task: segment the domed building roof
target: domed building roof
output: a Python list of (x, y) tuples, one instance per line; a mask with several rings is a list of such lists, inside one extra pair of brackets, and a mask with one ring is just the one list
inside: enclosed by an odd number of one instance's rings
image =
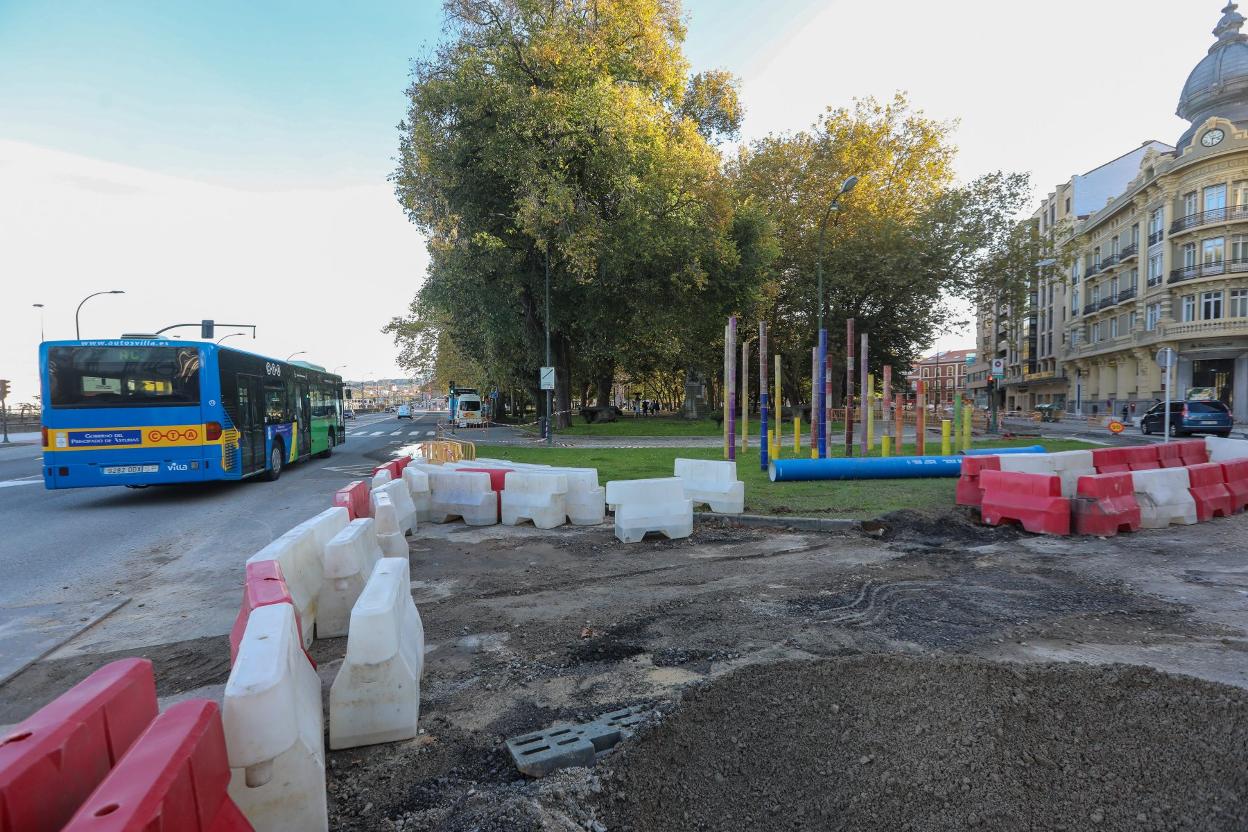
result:
[(1190, 143), (1197, 127), (1211, 116), (1220, 116), (1235, 122), (1248, 122), (1248, 36), (1241, 32), (1246, 18), (1237, 11), (1237, 2), (1229, 2), (1222, 12), (1223, 16), (1213, 31), (1217, 39), (1207, 54), (1193, 70), (1184, 86), (1176, 113), (1193, 125), (1178, 142), (1180, 151)]

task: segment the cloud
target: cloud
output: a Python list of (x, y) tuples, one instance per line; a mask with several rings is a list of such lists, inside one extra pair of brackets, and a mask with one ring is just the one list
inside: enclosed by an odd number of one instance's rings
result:
[(31, 303), (45, 303), (48, 339), (74, 338), (74, 308), (89, 292), (122, 288), (127, 294), (94, 299), (82, 309), (82, 336), (108, 337), (203, 319), (258, 325), (258, 339), (232, 338), (232, 344), (281, 358), (304, 349), (308, 359), (329, 367), (345, 363), (344, 375), (401, 376), (393, 360), (396, 350), (379, 327), (406, 308), (423, 277), (428, 262), (422, 237), (406, 220), (388, 184), (335, 188), (264, 191), (241, 190), (175, 177), (14, 142), (0, 141), (0, 222), (5, 242), (0, 247), (0, 279), (6, 298), (0, 309), (0, 374), (14, 379), (14, 400), (25, 401), (38, 391), (36, 353), (40, 316)]

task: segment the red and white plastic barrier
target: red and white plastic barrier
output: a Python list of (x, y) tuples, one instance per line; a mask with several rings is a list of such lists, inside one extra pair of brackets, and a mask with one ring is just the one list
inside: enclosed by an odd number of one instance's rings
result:
[(1040, 534), (1066, 535), (1070, 533), (1071, 518), (1070, 499), (1062, 496), (1062, 483), (1057, 475), (1020, 472), (984, 470), (980, 476), (984, 494), (981, 509), (981, 516), (987, 525), (998, 525), (1007, 521), (1019, 522), (1028, 532)]
[(1113, 536), (1122, 531), (1137, 531), (1141, 524), (1141, 511), (1134, 494), (1133, 477), (1132, 473), (1109, 473), (1081, 477), (1078, 484), (1078, 494), (1072, 502), (1072, 514), (1075, 533), (1080, 535)]

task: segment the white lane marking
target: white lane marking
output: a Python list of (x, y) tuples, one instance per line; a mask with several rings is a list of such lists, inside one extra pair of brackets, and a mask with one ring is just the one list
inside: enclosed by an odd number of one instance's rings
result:
[(419, 436), (421, 432), (419, 431), (410, 431), (408, 435), (414, 437)]
[(373, 437), (380, 436), (384, 434), (384, 431), (376, 431), (369, 434), (369, 435)]
[(435, 435), (435, 431), (427, 431), (425, 435), (428, 436), (433, 436)]
[(394, 431), (389, 434), (391, 436), (401, 436), (403, 431), (399, 430), (398, 431)]
[(5, 481), (0, 481), (0, 488), (4, 488), (9, 487), (25, 485), (39, 484), (43, 478), (41, 474), (18, 479)]

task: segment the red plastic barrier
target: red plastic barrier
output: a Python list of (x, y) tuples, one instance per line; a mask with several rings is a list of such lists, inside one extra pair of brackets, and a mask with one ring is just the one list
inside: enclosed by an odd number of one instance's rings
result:
[[(256, 608), (279, 603), (287, 603), (294, 606), (292, 597), (278, 562), (269, 560), (250, 563), (245, 565), (245, 578), (242, 602), (230, 634), (230, 662), (233, 667), (251, 612)], [(296, 609), (295, 614), (297, 632), (301, 632), (299, 614)], [(305, 649), (305, 654), (314, 669), (317, 665)]]
[(1178, 442), (1163, 443), (1156, 446), (1159, 462), (1162, 468), (1166, 468), (1185, 467), (1182, 457), (1182, 449)]
[(981, 516), (987, 525), (998, 525), (1005, 521), (1019, 522), (1028, 532), (1059, 535), (1070, 534), (1071, 516), (1070, 500), (1061, 496), (1061, 479), (1054, 475), (982, 470), (980, 476), (983, 493)]
[(115, 661), (101, 668), (0, 738), (0, 832), (54, 832), (60, 830), (158, 714), (152, 663), (138, 658)]
[(190, 700), (174, 705), (157, 717), (120, 762), (71, 819), (64, 832), (253, 832), (253, 827), (226, 792), (231, 776), (220, 714), (216, 703), (206, 700)]
[(1198, 520), (1203, 522), (1218, 516), (1228, 516), (1234, 513), (1234, 498), (1225, 484), (1223, 466), (1219, 463), (1205, 463), (1187, 466), (1190, 483), (1189, 490), (1196, 503)]
[(1154, 470), (1161, 467), (1156, 445), (1138, 445), (1122, 449), (1131, 471)]
[(394, 463), (399, 476), (396, 478), (401, 478), (403, 470), (412, 462), (413, 458), (410, 454), (397, 459)]
[(1135, 497), (1131, 473), (1112, 473), (1080, 477), (1077, 486), (1077, 497), (1071, 502), (1075, 534), (1102, 536), (1113, 536), (1122, 531), (1137, 531), (1141, 524), (1141, 511)]
[(371, 517), (371, 508), (370, 491), (367, 483), (357, 479), (335, 493), (333, 505), (347, 508), (350, 520)]
[(501, 494), (504, 489), (506, 474), (514, 469), (500, 468), (460, 468), (456, 470), (467, 472), (482, 472), (490, 475), (491, 488), (496, 494), (498, 505), (498, 509), (501, 516)]
[(1248, 507), (1248, 458), (1221, 463), (1227, 488), (1231, 498), (1232, 509), (1236, 514)]
[(374, 468), (372, 473), (374, 477), (382, 470), (387, 470), (393, 480), (401, 479), (402, 473), (402, 469), (396, 459)]
[(981, 472), (985, 470), (1000, 470), (1000, 458), (996, 456), (964, 456), (961, 461), (961, 473), (956, 490), (956, 505), (979, 507), (982, 502), (983, 493), (980, 478)]
[(1204, 440), (1198, 439), (1191, 439), (1169, 443), (1179, 447), (1182, 460), (1185, 466), (1190, 466), (1209, 463), (1207, 446)]
[(1126, 448), (1105, 448), (1092, 451), (1093, 462), (1098, 474), (1113, 473), (1122, 473), (1130, 471), (1130, 465)]

